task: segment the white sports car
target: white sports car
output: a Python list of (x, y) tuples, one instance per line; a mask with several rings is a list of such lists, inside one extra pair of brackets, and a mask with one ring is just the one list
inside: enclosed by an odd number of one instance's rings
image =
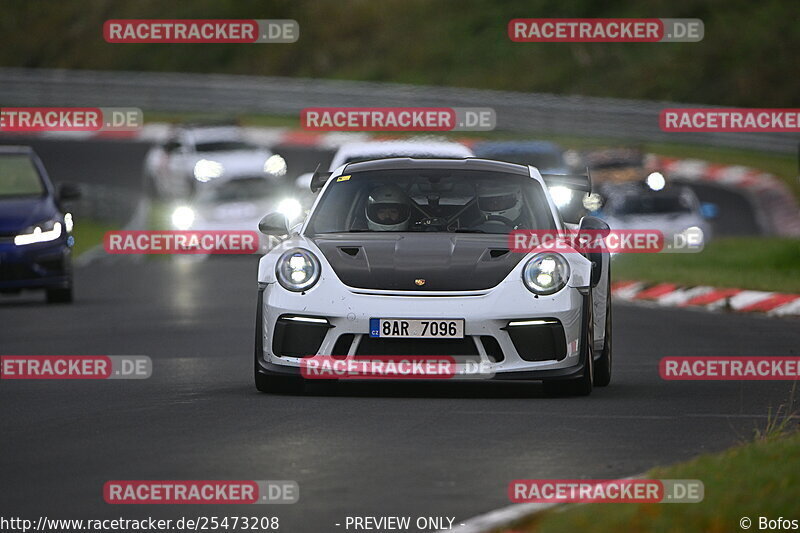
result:
[[(289, 188), (282, 180), (255, 175), (214, 181), (201, 189), (190, 199), (173, 207), (170, 217), (171, 227), (177, 230), (208, 231), (255, 231), (264, 213), (274, 211), (281, 212), (292, 225), (300, 224), (303, 214), (302, 204), (290, 192)], [(261, 236), (259, 249), (261, 253), (265, 252), (276, 242), (275, 236)]]
[(175, 130), (167, 141), (150, 149), (145, 159), (145, 173), (148, 185), (156, 196), (167, 198), (184, 198), (190, 196), (200, 185), (219, 180), (245, 176), (279, 177), (286, 174), (286, 163), (282, 157), (245, 139), (243, 129), (236, 126), (183, 126)]
[[(547, 183), (535, 167), (478, 159), (461, 160), (396, 158), (347, 164), (333, 173), (316, 173), (310, 186), (323, 189), (298, 233), (294, 233), (282, 213), (267, 214), (258, 225), (263, 233), (288, 237), (259, 260), (255, 353), (255, 383), (262, 392), (302, 392), (305, 380), (300, 371), (305, 358), (316, 356), (476, 356), (494, 379), (542, 380), (547, 393), (587, 395), (596, 386), (608, 385), (612, 373), (610, 296), (608, 253), (517, 252), (509, 248), (509, 232), (514, 229), (567, 230), (549, 193)], [(584, 217), (580, 230), (607, 230), (609, 226), (594, 217)], [(444, 323), (432, 337), (420, 327), (425, 318)], [(592, 188), (586, 177), (583, 191)]]
[[(435, 140), (420, 138), (412, 138), (405, 140), (351, 142), (341, 145), (330, 162), (328, 170), (332, 172), (346, 164), (372, 160), (405, 157), (429, 159), (433, 158), (460, 159), (474, 157), (474, 153), (466, 146), (458, 142)], [(296, 180), (297, 187), (307, 192), (313, 173), (308, 172), (300, 175)], [(318, 192), (314, 190), (310, 192)]]

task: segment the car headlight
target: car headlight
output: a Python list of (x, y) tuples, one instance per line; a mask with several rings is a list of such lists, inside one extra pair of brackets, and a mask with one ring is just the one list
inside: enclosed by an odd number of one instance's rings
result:
[(207, 182), (213, 179), (221, 177), (224, 172), (224, 166), (220, 163), (216, 161), (205, 159), (200, 159), (194, 166), (193, 172), (195, 179), (201, 182)]
[(28, 227), (19, 234), (14, 237), (14, 243), (19, 246), (56, 240), (62, 235), (62, 223), (56, 219), (47, 221)]
[(535, 255), (528, 261), (523, 270), (523, 282), (528, 289), (535, 294), (540, 295), (549, 295), (557, 292), (563, 288), (569, 280), (570, 274), (570, 269), (569, 264), (563, 256), (559, 254), (550, 252), (546, 252)]
[(304, 249), (297, 248), (286, 252), (279, 258), (276, 267), (276, 275), (279, 282), (285, 289), (295, 292), (298, 292), (306, 290), (313, 286), (318, 280), (320, 275), (320, 265), (319, 261), (314, 254), (309, 251)]
[(284, 158), (278, 154), (274, 154), (267, 159), (264, 164), (263, 169), (265, 173), (270, 174), (276, 176), (284, 176), (287, 171), (287, 165)]
[(179, 230), (188, 230), (194, 222), (195, 218), (195, 213), (193, 209), (187, 206), (179, 206), (172, 212), (171, 219), (172, 225)]

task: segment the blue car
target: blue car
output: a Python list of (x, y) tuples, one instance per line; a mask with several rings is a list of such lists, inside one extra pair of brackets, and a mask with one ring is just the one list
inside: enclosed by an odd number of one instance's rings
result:
[(74, 241), (72, 234), (72, 215), (63, 211), (61, 201), (76, 198), (78, 194), (76, 187), (64, 184), (57, 191), (51, 182), (41, 161), (32, 148), (20, 146), (0, 146), (0, 293), (15, 293), (30, 289), (45, 289), (48, 303), (64, 303), (73, 301), (73, 285), (71, 259), (71, 251)]
[(472, 147), (476, 157), (510, 162), (525, 165), (531, 165), (537, 167), (542, 174), (569, 174), (570, 169), (565, 161), (563, 148), (556, 144), (548, 141), (486, 141), (477, 143)]

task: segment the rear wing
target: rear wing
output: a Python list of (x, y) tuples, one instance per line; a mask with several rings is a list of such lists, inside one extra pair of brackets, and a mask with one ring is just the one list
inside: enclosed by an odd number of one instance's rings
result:
[(312, 176), (310, 183), (310, 188), (313, 193), (315, 193), (322, 189), (332, 174), (332, 172), (319, 172), (320, 165), (318, 164)]
[(541, 174), (543, 179), (548, 187), (561, 186), (574, 190), (583, 191), (590, 194), (592, 191), (591, 175), (588, 168), (586, 170), (586, 174)]

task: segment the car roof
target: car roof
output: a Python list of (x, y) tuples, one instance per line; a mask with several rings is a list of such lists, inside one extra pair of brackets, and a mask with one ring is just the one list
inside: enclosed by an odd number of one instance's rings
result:
[(530, 177), (530, 172), (527, 166), (504, 162), (476, 158), (454, 159), (422, 159), (405, 157), (374, 160), (348, 164), (346, 168), (348, 172), (383, 170), (401, 170), (405, 169), (470, 170), (489, 172), (502, 172)]

